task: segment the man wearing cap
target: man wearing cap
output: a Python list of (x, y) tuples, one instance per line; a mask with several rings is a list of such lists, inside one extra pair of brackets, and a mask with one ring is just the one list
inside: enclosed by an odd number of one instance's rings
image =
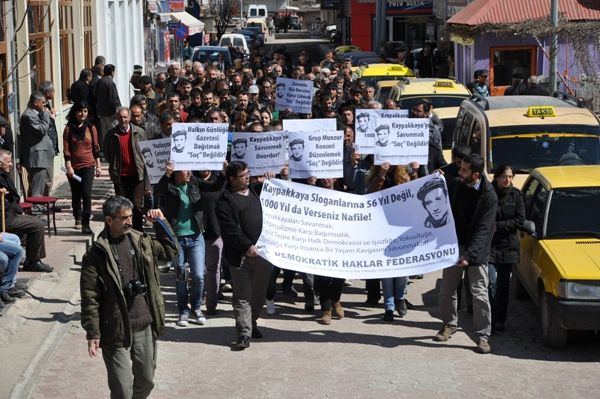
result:
[(368, 131), (370, 119), (370, 115), (365, 112), (361, 112), (363, 113), (358, 114), (356, 118), (358, 126), (357, 127), (357, 132), (365, 133)]
[(158, 96), (153, 89), (152, 81), (151, 77), (147, 75), (142, 75), (139, 80), (140, 93), (146, 97), (147, 103), (147, 108), (148, 112), (155, 113), (155, 107), (158, 102), (160, 102), (160, 96)]
[(381, 147), (386, 147), (388, 144), (390, 129), (389, 125), (385, 124), (377, 127), (375, 130), (377, 137), (376, 146)]
[(303, 156), (304, 146), (304, 141), (301, 139), (294, 139), (296, 140), (292, 140), (289, 144), (290, 152), (291, 150), (290, 160), (297, 162), (301, 161)]
[(417, 198), (418, 198), (429, 215), (424, 222), (424, 226), (428, 228), (439, 228), (444, 226), (447, 224), (448, 214), (448, 193), (443, 178), (436, 178), (429, 181), (420, 188), (417, 194)]
[(243, 138), (241, 138), (233, 141), (232, 145), (233, 147), (232, 160), (244, 160), (247, 148), (247, 140)]
[(249, 112), (257, 112), (260, 110), (259, 95), (259, 90), (258, 86), (254, 85), (253, 85), (249, 87), (248, 92), (248, 108)]
[(180, 131), (173, 132), (172, 135), (172, 141), (173, 143), (172, 152), (177, 153), (183, 153), (184, 149), (185, 149), (185, 145), (187, 138), (187, 132), (184, 130), (178, 130)]

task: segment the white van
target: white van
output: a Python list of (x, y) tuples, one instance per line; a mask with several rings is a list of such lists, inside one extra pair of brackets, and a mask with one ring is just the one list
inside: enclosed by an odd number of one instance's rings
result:
[(245, 26), (246, 28), (251, 27), (260, 27), (262, 32), (265, 36), (268, 36), (268, 30), (267, 21), (265, 17), (250, 17), (246, 20), (246, 24)]
[(267, 17), (268, 13), (267, 6), (265, 5), (249, 5), (248, 7), (248, 11), (247, 18), (258, 17)]
[(246, 39), (244, 35), (240, 34), (230, 33), (232, 34), (223, 34), (219, 42), (218, 46), (227, 47), (230, 45), (236, 48), (240, 48), (246, 56), (250, 54), (249, 46), (248, 45)]

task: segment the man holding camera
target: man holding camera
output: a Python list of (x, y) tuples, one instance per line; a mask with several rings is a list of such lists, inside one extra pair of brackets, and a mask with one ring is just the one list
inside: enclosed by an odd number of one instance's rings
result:
[(156, 258), (171, 260), (178, 253), (178, 246), (173, 233), (160, 210), (152, 208), (145, 217), (155, 225), (156, 239), (132, 229), (132, 202), (125, 197), (112, 196), (103, 204), (105, 228), (83, 258), (80, 283), (81, 295), (81, 324), (87, 333), (89, 357), (96, 357), (101, 349), (108, 375), (108, 384), (113, 398), (146, 398), (154, 388), (153, 378), (156, 365), (156, 339), (163, 333), (165, 312), (164, 301), (160, 288)]

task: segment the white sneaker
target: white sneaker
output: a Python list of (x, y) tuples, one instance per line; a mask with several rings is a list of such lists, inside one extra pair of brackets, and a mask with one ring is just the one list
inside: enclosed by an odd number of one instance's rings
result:
[(205, 325), (207, 321), (205, 317), (201, 311), (199, 310), (195, 312), (195, 317), (194, 321), (198, 324), (203, 325)]
[(274, 300), (267, 300), (266, 303), (266, 312), (268, 315), (272, 315), (275, 314), (275, 305)]
[(188, 324), (189, 317), (187, 313), (181, 313), (177, 322), (177, 325), (181, 327), (186, 327)]

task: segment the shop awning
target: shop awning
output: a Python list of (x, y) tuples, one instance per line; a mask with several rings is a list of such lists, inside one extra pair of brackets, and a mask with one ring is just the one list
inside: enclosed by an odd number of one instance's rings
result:
[(178, 31), (178, 36), (185, 37), (198, 33), (202, 32), (205, 24), (190, 14), (186, 12), (174, 12), (168, 13), (161, 14), (161, 20), (164, 21), (167, 19), (167, 21), (177, 22), (182, 26)]

